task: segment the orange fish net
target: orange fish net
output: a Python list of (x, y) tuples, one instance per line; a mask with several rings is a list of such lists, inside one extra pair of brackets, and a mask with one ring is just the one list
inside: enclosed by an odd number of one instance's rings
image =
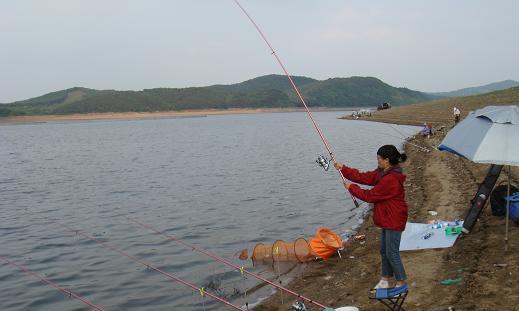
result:
[(330, 230), (325, 228), (320, 228), (316, 233), (315, 237), (310, 241), (310, 246), (313, 252), (323, 259), (327, 259), (328, 258), (339, 250), (342, 246), (342, 240), (337, 234)]
[(342, 247), (342, 241), (340, 237), (331, 230), (324, 228), (320, 228), (316, 233), (315, 237), (308, 242), (305, 238), (299, 238), (291, 243), (280, 240), (275, 241), (274, 244), (267, 244), (259, 243), (254, 247), (251, 258), (255, 262), (263, 262), (267, 263), (276, 261), (277, 262), (304, 262), (315, 259), (317, 257), (327, 259)]

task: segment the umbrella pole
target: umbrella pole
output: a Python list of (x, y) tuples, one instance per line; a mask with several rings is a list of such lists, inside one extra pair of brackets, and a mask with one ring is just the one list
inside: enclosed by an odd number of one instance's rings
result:
[(508, 250), (508, 229), (509, 222), (510, 202), (510, 198), (509, 200), (510, 194), (510, 176), (511, 172), (510, 165), (508, 165), (508, 177), (507, 196), (507, 205), (506, 212), (505, 237), (505, 252), (509, 251)]

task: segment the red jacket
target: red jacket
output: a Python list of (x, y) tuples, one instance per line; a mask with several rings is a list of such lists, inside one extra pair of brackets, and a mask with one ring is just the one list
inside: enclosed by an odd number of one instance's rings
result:
[(392, 167), (386, 172), (380, 169), (369, 172), (360, 172), (356, 169), (343, 166), (341, 172), (345, 178), (353, 182), (368, 185), (375, 186), (369, 190), (361, 189), (357, 184), (352, 184), (349, 190), (352, 195), (363, 201), (370, 203), (374, 203), (373, 220), (376, 225), (382, 228), (391, 230), (404, 231), (408, 216), (408, 209), (405, 197), (404, 183), (406, 176), (402, 174), (401, 168), (397, 165)]

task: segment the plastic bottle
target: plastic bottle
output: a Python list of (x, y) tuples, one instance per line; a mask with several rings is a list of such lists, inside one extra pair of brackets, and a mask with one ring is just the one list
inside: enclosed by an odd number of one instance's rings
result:
[(433, 229), (439, 229), (443, 227), (443, 224), (441, 223), (434, 223), (432, 226)]

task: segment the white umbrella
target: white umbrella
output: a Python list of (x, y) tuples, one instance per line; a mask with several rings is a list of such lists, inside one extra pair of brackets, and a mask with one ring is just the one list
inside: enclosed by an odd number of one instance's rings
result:
[[(488, 106), (471, 113), (448, 133), (438, 148), (458, 155), (478, 163), (485, 163), (501, 165), (508, 165), (508, 174), (510, 174), (510, 165), (519, 166), (519, 108), (515, 105), (509, 106)], [(506, 223), (505, 246), (507, 248), (508, 236), (508, 231), (509, 209), (510, 202), (508, 199), (506, 214)], [(508, 177), (508, 196), (510, 196), (510, 176)]]
[(449, 132), (440, 145), (438, 149), (449, 151), (478, 163), (486, 163), (502, 165), (510, 165), (519, 166), (519, 108), (516, 106), (488, 106), (470, 114), (461, 122)]

